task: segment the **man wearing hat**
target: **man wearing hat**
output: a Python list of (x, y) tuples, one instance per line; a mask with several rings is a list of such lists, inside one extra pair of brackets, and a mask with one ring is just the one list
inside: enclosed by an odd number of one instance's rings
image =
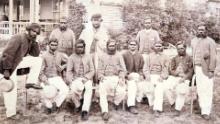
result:
[(41, 72), (39, 78), (40, 81), (43, 82), (43, 88), (44, 94), (43, 94), (45, 106), (47, 107), (47, 113), (49, 114), (54, 111), (56, 111), (58, 107), (60, 107), (63, 102), (68, 94), (69, 90), (68, 87), (62, 78), (61, 73), (62, 75), (62, 71), (66, 68), (66, 65), (62, 65), (63, 60), (64, 61), (67, 61), (68, 56), (64, 53), (57, 51), (58, 44), (58, 40), (55, 38), (53, 38), (49, 40), (49, 50), (45, 53), (42, 55), (43, 61), (42, 67), (41, 68)]
[(106, 45), (107, 49), (107, 53), (103, 54), (99, 59), (98, 72), (98, 79), (100, 80), (99, 85), (100, 104), (102, 115), (103, 120), (107, 121), (109, 118), (108, 105), (108, 101), (107, 97), (110, 96), (114, 97), (113, 98), (113, 101), (116, 108), (117, 109), (120, 104), (125, 97), (126, 93), (126, 86), (125, 81), (126, 69), (125, 65), (124, 60), (121, 54), (116, 52), (116, 41), (112, 40), (109, 40)]
[(58, 51), (65, 53), (69, 56), (74, 52), (75, 39), (75, 35), (73, 31), (69, 28), (67, 26), (67, 19), (66, 17), (62, 17), (60, 20), (60, 24), (59, 27), (53, 30), (50, 35), (50, 38), (55, 37), (57, 40), (58, 38)]
[(16, 111), (17, 93), (17, 70), (21, 68), (30, 68), (30, 72), (29, 72), (26, 84), (26, 88), (31, 88), (40, 89), (42, 88), (38, 85), (37, 85), (39, 73), (40, 73), (40, 69), (42, 62), (42, 58), (38, 57), (40, 52), (38, 44), (36, 41), (36, 37), (40, 34), (40, 29), (41, 29), (39, 25), (35, 23), (33, 23), (26, 27), (26, 32), (24, 33), (15, 35), (9, 40), (7, 45), (2, 54), (2, 56), (0, 59), (0, 70), (1, 76), (2, 76), (7, 80), (12, 80), (14, 83), (14, 88), (12, 88), (12, 90), (8, 92), (4, 92), (4, 102), (6, 109), (6, 113), (7, 117), (12, 117), (10, 116), (16, 115)]
[(162, 44), (161, 42), (157, 42), (153, 44), (153, 52), (149, 54), (150, 55), (146, 57), (145, 62), (143, 69), (143, 72), (145, 77), (145, 81), (141, 84), (140, 82), (141, 90), (142, 94), (138, 94), (142, 96), (138, 96), (137, 101), (140, 102), (142, 97), (145, 95), (148, 99), (150, 108), (151, 107), (153, 107), (154, 114), (157, 118), (158, 117), (160, 112), (162, 112), (163, 100), (163, 96), (165, 81), (168, 77), (168, 65), (167, 56), (163, 55), (161, 51)]
[[(171, 105), (175, 105), (175, 116), (179, 116), (181, 112), (181, 110), (184, 105), (185, 98), (187, 97), (189, 90), (189, 84), (192, 79), (193, 73), (193, 64), (192, 59), (186, 52), (186, 44), (185, 44), (181, 41), (176, 44), (176, 46), (178, 54), (171, 60), (169, 68), (170, 75), (165, 85), (165, 94), (166, 94)], [(177, 97), (174, 97), (175, 96)]]
[(199, 103), (201, 110), (202, 117), (207, 120), (209, 120), (212, 106), (213, 92), (213, 81), (214, 71), (216, 67), (216, 44), (214, 40), (207, 36), (207, 30), (205, 25), (204, 24), (200, 24), (197, 29), (197, 35), (191, 42), (193, 57), (193, 62), (194, 70), (196, 77), (197, 92), (198, 94), (199, 99)]
[(95, 79), (94, 77), (96, 84), (97, 82), (97, 72), (98, 62), (98, 58), (101, 54), (106, 52), (106, 42), (108, 41), (109, 37), (109, 35), (107, 29), (102, 25), (101, 24), (103, 20), (102, 19), (102, 15), (99, 13), (97, 13), (92, 15), (91, 20), (92, 25), (88, 25), (82, 32), (80, 35), (80, 39), (82, 39), (84, 40), (86, 44), (85, 53), (88, 54), (92, 54), (93, 58), (93, 60), (95, 68)]
[(101, 26), (102, 20), (103, 22), (102, 15), (100, 13), (96, 13), (91, 16), (91, 21), (92, 25), (90, 25), (83, 30), (80, 36), (80, 39), (83, 39), (85, 41), (86, 45), (85, 53), (88, 54), (96, 52), (100, 53), (104, 51), (105, 53), (106, 51), (106, 42), (108, 41), (109, 37), (109, 35), (107, 30), (102, 24)]
[(139, 53), (143, 54), (144, 58), (147, 57), (145, 56), (153, 52), (152, 46), (153, 47), (155, 42), (161, 41), (159, 35), (159, 34), (156, 30), (152, 29), (152, 21), (151, 17), (147, 16), (149, 17), (146, 17), (144, 24), (144, 29), (143, 29), (140, 31), (138, 33), (136, 37), (136, 39), (139, 43), (140, 47), (139, 48)]
[(86, 45), (84, 41), (85, 40), (80, 39), (76, 42), (75, 47), (75, 53), (74, 53), (69, 57), (67, 65), (67, 80), (70, 86), (71, 92), (70, 90), (71, 98), (71, 99), (75, 105), (75, 108), (79, 110), (80, 106), (80, 101), (83, 97), (83, 102), (81, 115), (81, 119), (84, 120), (88, 120), (90, 105), (91, 105), (92, 93), (92, 87), (93, 81), (92, 81), (94, 74), (94, 67), (91, 56), (86, 54), (85, 53), (85, 49)]

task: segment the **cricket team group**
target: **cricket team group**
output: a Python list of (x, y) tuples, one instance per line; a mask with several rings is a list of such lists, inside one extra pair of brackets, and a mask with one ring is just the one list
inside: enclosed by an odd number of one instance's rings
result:
[(136, 38), (129, 39), (127, 43), (128, 49), (121, 51), (117, 51), (117, 41), (110, 38), (108, 31), (102, 24), (102, 15), (98, 13), (91, 15), (91, 25), (88, 25), (81, 33), (77, 40), (74, 33), (67, 25), (67, 18), (63, 17), (60, 20), (59, 27), (53, 30), (50, 35), (47, 50), (43, 52), (40, 51), (39, 44), (36, 40), (37, 36), (40, 34), (41, 28), (39, 24), (33, 23), (26, 27), (26, 32), (15, 35), (9, 40), (7, 45), (4, 50), (0, 59), (0, 74), (2, 78), (0, 81), (0, 88), (2, 82), (12, 81), (14, 85), (10, 90), (3, 92), (4, 102), (6, 109), (6, 114), (8, 118), (16, 117), (17, 93), (17, 70), (23, 68), (30, 68), (26, 81), (25, 88), (32, 88), (38, 90), (42, 90), (42, 100), (46, 109), (47, 114), (53, 113), (66, 101), (74, 105), (73, 109), (78, 110), (81, 114), (81, 120), (88, 120), (95, 86), (98, 93), (98, 98), (103, 120), (108, 122), (109, 116), (109, 97), (112, 97), (111, 101), (117, 110), (123, 101), (126, 101), (127, 111), (133, 114), (138, 114), (137, 103), (143, 102), (143, 98), (148, 99), (149, 108), (152, 110), (155, 117), (159, 117), (163, 109), (164, 98), (168, 99), (169, 103), (175, 110), (175, 116), (179, 116), (189, 93), (193, 75), (195, 75), (198, 99), (202, 118), (209, 120), (212, 107), (213, 95), (213, 78), (216, 65), (216, 44), (214, 40), (207, 36), (205, 24), (201, 23), (197, 28), (197, 34), (191, 41), (192, 55), (188, 55), (186, 51), (187, 46), (184, 41), (178, 41), (175, 45), (178, 54), (172, 58), (163, 53), (164, 48), (158, 32), (152, 28), (152, 18), (146, 17), (143, 29), (138, 32)]

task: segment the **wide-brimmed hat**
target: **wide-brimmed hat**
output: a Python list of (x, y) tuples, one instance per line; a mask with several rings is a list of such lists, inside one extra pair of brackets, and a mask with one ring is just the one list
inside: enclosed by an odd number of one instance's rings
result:
[(55, 98), (58, 92), (58, 90), (55, 86), (51, 85), (45, 85), (43, 88), (43, 93), (46, 98), (51, 99)]
[(10, 79), (8, 80), (4, 78), (1, 78), (0, 81), (0, 92), (8, 92), (12, 91), (12, 90), (14, 87), (14, 82), (11, 80)]

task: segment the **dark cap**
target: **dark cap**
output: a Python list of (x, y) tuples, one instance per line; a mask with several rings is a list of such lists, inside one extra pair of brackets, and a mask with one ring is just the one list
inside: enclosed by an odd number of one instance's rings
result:
[(102, 17), (103, 16), (99, 13), (95, 13), (97, 14), (93, 14), (91, 17), (91, 21), (93, 19), (101, 19)]
[(40, 34), (41, 26), (39, 24), (35, 23), (31, 23), (30, 25), (26, 26), (26, 30), (28, 31), (36, 29), (39, 29), (39, 33), (38, 31), (37, 34)]

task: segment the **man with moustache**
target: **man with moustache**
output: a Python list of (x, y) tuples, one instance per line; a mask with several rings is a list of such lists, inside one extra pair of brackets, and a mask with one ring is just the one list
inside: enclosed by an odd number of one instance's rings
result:
[(156, 42), (161, 41), (159, 35), (159, 33), (155, 30), (152, 28), (152, 21), (151, 17), (146, 17), (144, 24), (144, 29), (143, 29), (137, 33), (136, 39), (138, 42), (140, 47), (139, 48), (139, 53), (143, 54), (144, 59), (146, 56), (147, 55), (153, 52), (153, 49), (152, 48)]
[(58, 39), (59, 43), (58, 41), (58, 51), (65, 53), (69, 56), (76, 50), (74, 50), (75, 42), (75, 35), (73, 31), (69, 28), (67, 26), (67, 19), (66, 17), (62, 17), (60, 20), (60, 23), (59, 27), (53, 30), (50, 35), (50, 39), (54, 37), (54, 38)]
[(30, 68), (30, 72), (29, 72), (25, 88), (29, 88), (40, 89), (42, 88), (37, 84), (40, 71), (40, 69), (42, 62), (42, 58), (38, 57), (40, 52), (38, 44), (36, 41), (36, 38), (40, 33), (41, 26), (36, 23), (33, 23), (26, 27), (26, 32), (21, 34), (14, 35), (8, 42), (8, 43), (2, 54), (2, 56), (0, 59), (0, 76), (7, 80), (11, 80), (14, 82), (14, 86), (12, 90), (8, 92), (4, 92), (3, 94), (4, 98), (4, 102), (6, 109), (6, 116), (9, 117), (16, 115), (16, 111), (17, 93), (17, 70), (23, 68)]
[(106, 42), (108, 41), (109, 37), (108, 31), (107, 30), (102, 24), (103, 18), (102, 20), (102, 15), (100, 13), (96, 13), (91, 16), (91, 21), (92, 25), (88, 25), (82, 32), (80, 35), (80, 39), (82, 39), (84, 40), (86, 44), (85, 53), (87, 54), (91, 54), (93, 59), (95, 70), (95, 75), (94, 80), (96, 84), (98, 82), (97, 75), (98, 59), (102, 54), (106, 52)]
[(198, 94), (199, 99), (199, 103), (201, 110), (201, 114), (204, 119), (209, 120), (211, 111), (213, 95), (213, 81), (214, 71), (216, 67), (216, 45), (214, 40), (207, 36), (206, 27), (204, 24), (200, 24), (197, 29), (197, 35), (193, 40), (192, 38), (191, 44), (193, 51), (193, 62), (194, 70), (196, 77), (197, 92)]
[(61, 106), (68, 94), (69, 90), (68, 86), (66, 84), (62, 78), (62, 72), (66, 67), (66, 65), (62, 65), (62, 61), (67, 61), (67, 55), (58, 51), (57, 52), (58, 44), (58, 40), (54, 38), (50, 39), (49, 40), (49, 50), (42, 55), (43, 63), (42, 62), (41, 72), (39, 78), (39, 79), (43, 84), (44, 88), (43, 90), (48, 90), (46, 89), (45, 89), (47, 86), (51, 87), (51, 86), (55, 88), (57, 90), (57, 94), (52, 98), (48, 98), (46, 97), (49, 93), (47, 94), (46, 95), (44, 91), (43, 99), (47, 110), (47, 114), (51, 114), (50, 113), (55, 111)]
[(126, 51), (123, 55), (123, 56), (127, 71), (127, 93), (128, 91), (127, 97), (128, 95), (127, 101), (128, 111), (134, 114), (138, 114), (138, 112), (136, 108), (135, 107), (136, 97), (139, 90), (138, 85), (140, 82), (141, 84), (144, 79), (143, 70), (144, 61), (142, 56), (139, 52), (138, 54), (138, 42), (135, 40), (130, 40), (128, 43), (128, 51)]
[(116, 52), (116, 41), (112, 40), (109, 40), (106, 45), (107, 49), (107, 53), (103, 54), (99, 59), (98, 72), (99, 86), (100, 104), (102, 115), (102, 117), (104, 121), (108, 121), (109, 117), (108, 107), (108, 103), (107, 96), (113, 96), (113, 101), (116, 108), (117, 109), (119, 105), (122, 101), (124, 98), (126, 94), (126, 90), (125, 79), (126, 69), (123, 58), (121, 54)]
[[(169, 71), (170, 73), (170, 75), (166, 82), (165, 87), (165, 94), (166, 94), (171, 105), (175, 105), (175, 116), (179, 116), (181, 112), (182, 107), (184, 106), (185, 98), (187, 97), (189, 90), (189, 84), (192, 79), (193, 73), (193, 64), (192, 59), (186, 52), (186, 44), (185, 44), (181, 41), (176, 44), (178, 55), (171, 59)], [(172, 96), (177, 96), (175, 97)]]
[[(163, 109), (163, 101), (164, 89), (165, 81), (168, 77), (168, 65), (167, 56), (161, 53), (162, 42), (157, 42), (155, 43), (153, 48), (154, 52), (150, 53), (149, 56), (146, 57), (145, 62), (143, 69), (143, 74), (144, 72), (145, 80), (143, 84), (142, 82), (141, 88), (143, 88), (139, 91), (142, 91), (142, 97), (145, 96), (147, 96), (149, 102), (149, 106), (152, 108), (153, 106), (153, 109), (155, 117), (158, 117), (160, 113)], [(141, 100), (141, 96), (138, 96), (138, 99)]]
[(89, 111), (91, 103), (92, 95), (92, 89), (93, 81), (92, 81), (94, 74), (94, 67), (91, 56), (86, 54), (85, 53), (85, 49), (86, 45), (84, 41), (85, 40), (80, 39), (76, 42), (75, 47), (75, 53), (72, 54), (69, 58), (67, 64), (67, 80), (70, 86), (71, 92), (70, 90), (71, 98), (71, 99), (75, 105), (75, 109), (79, 109), (80, 105), (80, 101), (83, 97), (83, 102), (81, 115), (81, 119), (84, 120), (88, 120), (89, 115)]

